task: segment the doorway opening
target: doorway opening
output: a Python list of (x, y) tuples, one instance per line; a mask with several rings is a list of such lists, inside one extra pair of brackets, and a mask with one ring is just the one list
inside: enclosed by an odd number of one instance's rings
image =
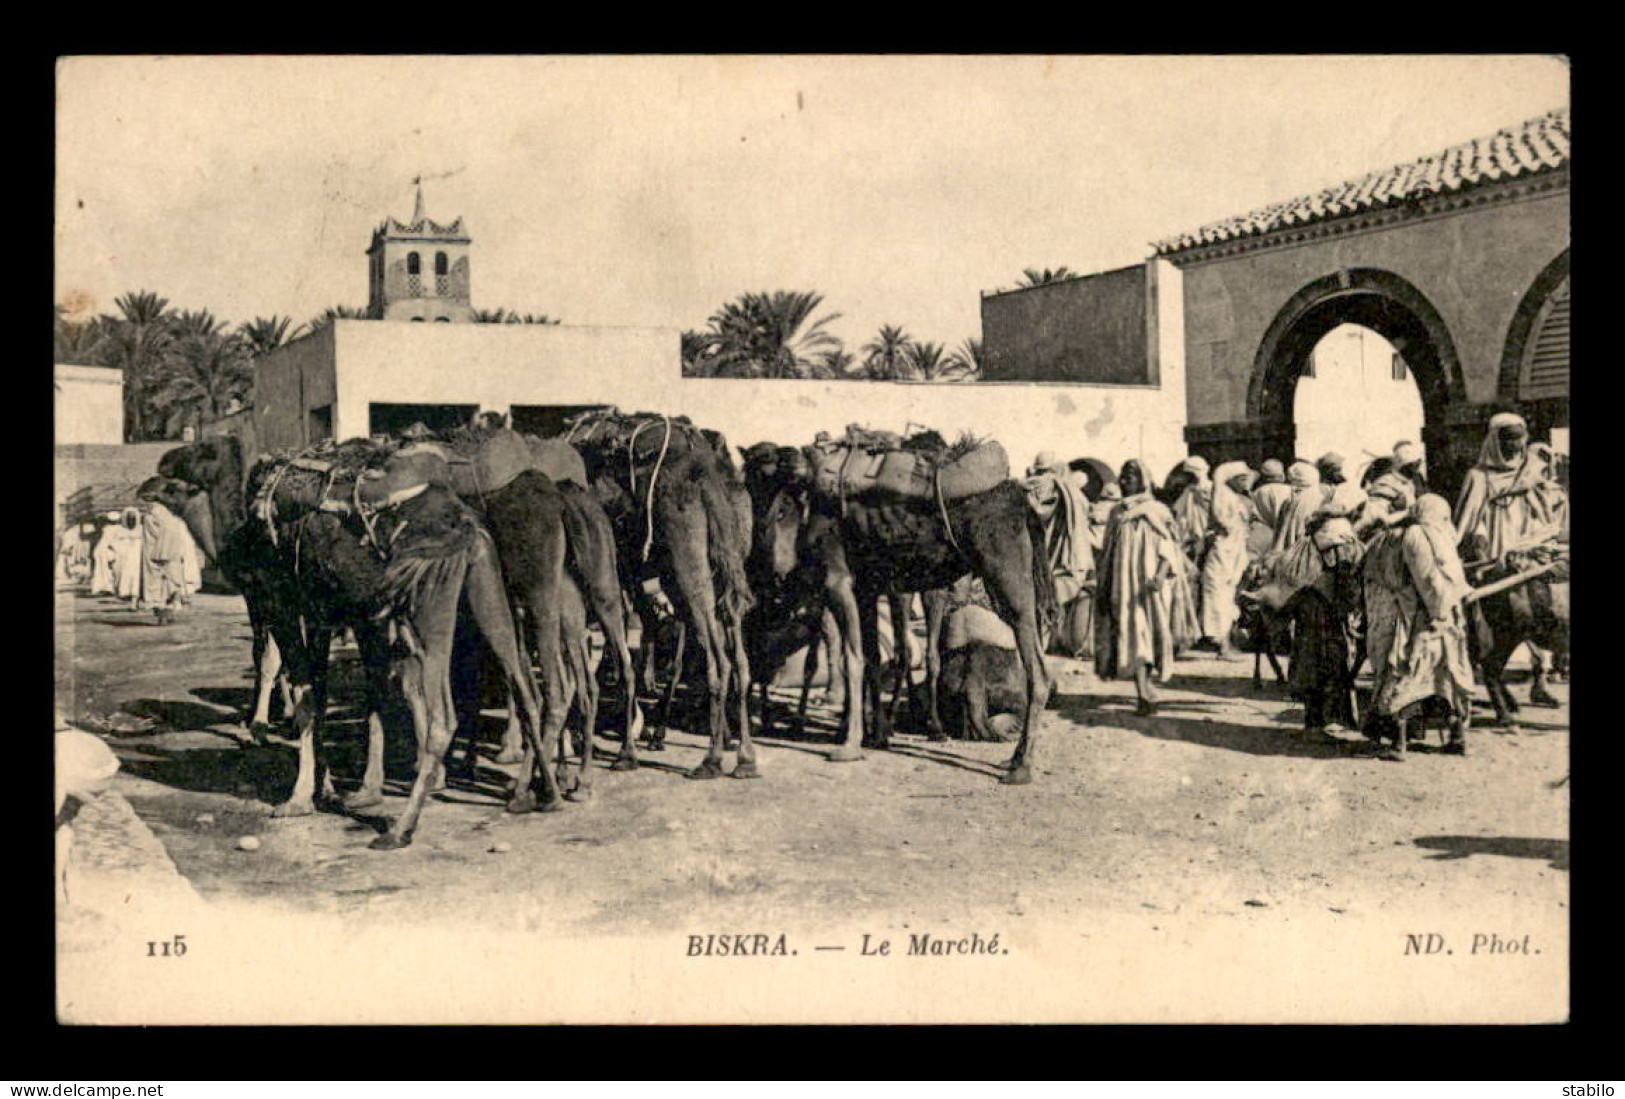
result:
[(1294, 390), (1292, 412), (1299, 456), (1310, 461), (1331, 451), (1344, 456), (1348, 478), (1357, 484), (1363, 471), (1375, 458), (1391, 456), (1397, 443), (1408, 442), (1425, 448), (1423, 433), (1426, 412), (1411, 368), (1401, 353), (1383, 335), (1358, 323), (1343, 323), (1329, 330), (1315, 345)]
[(369, 435), (395, 435), (418, 423), (433, 431), (440, 431), (470, 424), (479, 407), (474, 404), (451, 404), (439, 405), (382, 403), (374, 402), (369, 405)]
[(510, 410), (510, 426), (520, 433), (540, 436), (545, 438), (560, 435), (568, 430), (567, 420), (584, 412), (606, 409), (608, 405), (511, 405)]

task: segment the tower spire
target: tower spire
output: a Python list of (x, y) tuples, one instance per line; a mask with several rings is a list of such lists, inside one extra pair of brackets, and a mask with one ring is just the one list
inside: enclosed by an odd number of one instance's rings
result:
[(422, 180), (421, 174), (413, 179), (416, 190), (413, 218), (413, 224), (422, 222), (425, 216), (424, 211)]

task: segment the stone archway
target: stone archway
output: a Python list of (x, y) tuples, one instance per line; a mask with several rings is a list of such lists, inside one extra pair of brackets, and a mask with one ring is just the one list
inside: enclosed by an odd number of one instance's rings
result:
[(1370, 268), (1345, 269), (1304, 286), (1283, 305), (1265, 334), (1256, 353), (1247, 396), (1247, 419), (1257, 427), (1262, 456), (1286, 457), (1295, 453), (1296, 433), (1293, 412), (1296, 387), (1320, 338), (1341, 324), (1356, 324), (1380, 334), (1402, 354), (1420, 392), (1424, 416), (1423, 441), (1428, 450), (1431, 479), (1437, 487), (1452, 493), (1459, 482), (1465, 457), (1454, 444), (1454, 423), (1466, 405), (1466, 392), (1454, 340), (1435, 307), (1414, 285), (1391, 272)]
[(1497, 406), (1516, 409), (1528, 419), (1533, 438), (1543, 438), (1555, 426), (1568, 425), (1568, 316), (1570, 273), (1570, 252), (1566, 248), (1543, 269), (1522, 297), (1509, 325), (1498, 377)]

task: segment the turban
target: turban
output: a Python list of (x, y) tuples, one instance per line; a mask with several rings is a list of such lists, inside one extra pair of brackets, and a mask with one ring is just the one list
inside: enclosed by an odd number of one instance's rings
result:
[(1407, 509), (1412, 506), (1414, 491), (1413, 485), (1408, 479), (1393, 473), (1389, 473), (1381, 476), (1366, 489), (1369, 496), (1389, 500), (1396, 509)]
[(1414, 517), (1420, 525), (1442, 529), (1448, 527), (1453, 530), (1450, 504), (1443, 498), (1436, 494), (1429, 493), (1422, 496), (1418, 501), (1414, 510)]
[(1528, 439), (1527, 422), (1520, 416), (1513, 413), (1498, 413), (1490, 418), (1485, 441), (1481, 449), (1479, 466), (1492, 471), (1506, 471), (1514, 468), (1518, 457), (1506, 454), (1501, 445), (1501, 434), (1503, 430), (1514, 432), (1521, 438)]
[(1317, 486), (1320, 482), (1320, 473), (1316, 466), (1309, 463), (1300, 461), (1293, 464), (1287, 474), (1289, 483), (1296, 489), (1304, 489)]
[(1260, 469), (1259, 482), (1261, 484), (1285, 482), (1286, 478), (1285, 468), (1278, 459), (1270, 459), (1263, 462)]
[(1422, 461), (1423, 455), (1421, 448), (1414, 443), (1406, 441), (1402, 441), (1395, 446), (1393, 458), (1395, 465), (1401, 468)]
[(1320, 457), (1315, 464), (1320, 472), (1323, 480), (1328, 479), (1330, 475), (1341, 475), (1345, 462), (1344, 457), (1336, 452), (1328, 452)]
[(1048, 471), (1053, 469), (1060, 463), (1054, 451), (1047, 450), (1039, 453), (1035, 458), (1031, 468), (1035, 471)]
[(1191, 473), (1200, 477), (1208, 475), (1210, 467), (1208, 462), (1198, 455), (1191, 455), (1182, 464), (1182, 468)]

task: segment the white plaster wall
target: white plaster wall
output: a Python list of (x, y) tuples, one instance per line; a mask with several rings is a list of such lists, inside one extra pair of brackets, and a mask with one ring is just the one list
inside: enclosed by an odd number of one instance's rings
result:
[(912, 424), (934, 428), (951, 441), (963, 431), (997, 439), (1007, 450), (1015, 473), (1023, 472), (1039, 451), (1052, 450), (1061, 458), (1096, 457), (1117, 466), (1130, 457), (1143, 457), (1159, 475), (1183, 457), (1183, 394), (1148, 388), (1016, 383), (957, 384), (682, 378), (661, 410), (685, 413), (701, 425), (722, 431), (731, 443), (741, 447), (765, 440), (786, 444), (805, 444), (821, 430), (838, 435), (850, 422), (901, 433)]
[(340, 438), (367, 434), (369, 403), (471, 403), (504, 413), (511, 404), (614, 404), (625, 410), (685, 414), (702, 426), (719, 430), (737, 447), (765, 440), (793, 444), (808, 443), (821, 430), (838, 433), (850, 422), (899, 432), (911, 424), (933, 427), (951, 439), (965, 429), (1000, 440), (1019, 471), (1040, 451), (1050, 448), (1065, 458), (1092, 456), (1117, 464), (1130, 457), (1143, 457), (1159, 475), (1185, 455), (1182, 344), (1177, 325), (1163, 324), (1165, 385), (1157, 388), (1013, 383), (966, 384), (682, 378), (679, 336), (673, 329), (558, 326), (436, 325), (341, 320), (334, 325), (338, 361), (335, 433)]
[(1315, 376), (1300, 378), (1293, 396), (1298, 455), (1312, 460), (1330, 450), (1345, 455), (1351, 473), (1377, 456), (1391, 454), (1396, 443), (1403, 440), (1423, 446), (1421, 434), (1424, 417), (1420, 393), (1408, 370), (1406, 380), (1397, 381), (1392, 378), (1393, 345), (1376, 332), (1357, 325), (1341, 325), (1326, 334), (1313, 350)]
[(119, 369), (56, 364), (54, 368), (55, 424), (55, 441), (58, 445), (73, 444), (122, 444), (124, 431), (123, 412), (123, 373)]

